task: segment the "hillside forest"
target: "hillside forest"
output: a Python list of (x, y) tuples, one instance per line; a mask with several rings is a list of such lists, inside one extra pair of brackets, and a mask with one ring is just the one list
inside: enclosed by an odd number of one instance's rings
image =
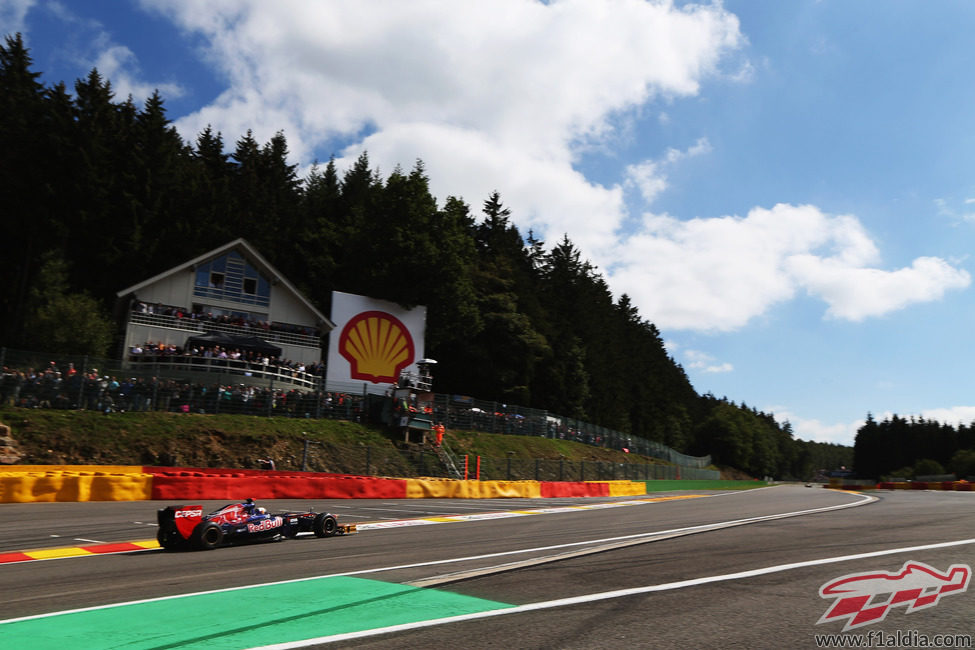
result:
[(854, 447), (854, 465), (859, 475), (865, 478), (882, 479), (900, 478), (907, 479), (953, 474), (960, 478), (975, 480), (975, 424), (953, 426), (922, 418), (902, 417), (895, 414), (878, 423), (869, 413), (865, 424), (858, 430)]
[(0, 260), (0, 345), (20, 349), (103, 356), (118, 355), (115, 292), (242, 236), (327, 314), (333, 289), (427, 308), (426, 353), (438, 360), (435, 390), (544, 409), (664, 443), (689, 455), (711, 454), (715, 463), (760, 476), (804, 478), (852, 462), (851, 447), (796, 440), (789, 424), (741, 403), (696, 392), (681, 366), (668, 355), (659, 331), (624, 295), (614, 297), (606, 281), (566, 235), (551, 243), (519, 231), (498, 190), (473, 207), (461, 197), (434, 198), (422, 161), (381, 174), (364, 153), (341, 174), (332, 160), (316, 165), (302, 178), (288, 159), (288, 144), (283, 131), (262, 144), (248, 131), (231, 143), (208, 127), (191, 142), (184, 141), (168, 119), (162, 95), (154, 94), (141, 105), (114, 95), (111, 82), (94, 69), (69, 90), (64, 81), (45, 87), (19, 35), (6, 37), (0, 49)]

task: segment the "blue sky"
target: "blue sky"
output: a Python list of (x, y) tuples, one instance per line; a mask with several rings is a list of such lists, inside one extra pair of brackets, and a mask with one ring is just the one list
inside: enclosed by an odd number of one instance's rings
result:
[(798, 438), (851, 444), (866, 414), (921, 416), (955, 424), (975, 421), (975, 404), (968, 353), (973, 307), (971, 244), (975, 241), (975, 80), (970, 65), (975, 4), (963, 0), (925, 3), (891, 0), (727, 1), (713, 4), (633, 0), (485, 1), (244, 1), (0, 0), (0, 33), (22, 32), (45, 83), (72, 82), (96, 66), (123, 98), (130, 94), (139, 103), (157, 87), (182, 137), (191, 142), (208, 123), (223, 134), (229, 147), (250, 128), (262, 143), (282, 129), (300, 169), (334, 155), (342, 168), (364, 151), (383, 174), (423, 159), (437, 199), (460, 195), (475, 209), (496, 189), (524, 234), (530, 229), (552, 244), (566, 233), (606, 277), (615, 294), (629, 294), (645, 318), (656, 324), (698, 391), (745, 403), (790, 421)]

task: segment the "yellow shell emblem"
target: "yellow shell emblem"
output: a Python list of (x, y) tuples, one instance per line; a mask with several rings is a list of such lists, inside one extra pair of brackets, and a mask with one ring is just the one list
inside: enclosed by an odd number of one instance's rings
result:
[(351, 364), (351, 375), (353, 379), (370, 381), (374, 383), (394, 383), (398, 380), (400, 372), (414, 360), (414, 343), (409, 331), (396, 317), (381, 311), (365, 311), (350, 319), (343, 329), (339, 338), (338, 347), (339, 353)]

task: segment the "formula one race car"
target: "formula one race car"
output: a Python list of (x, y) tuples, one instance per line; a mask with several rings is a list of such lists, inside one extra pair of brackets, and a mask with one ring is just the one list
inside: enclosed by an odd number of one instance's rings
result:
[(214, 549), (218, 546), (268, 540), (292, 539), (302, 532), (313, 532), (318, 538), (357, 532), (355, 524), (339, 525), (336, 515), (311, 511), (270, 514), (263, 508), (257, 507), (252, 498), (244, 502), (229, 504), (209, 514), (204, 514), (201, 505), (176, 505), (158, 510), (157, 517), (159, 527), (156, 539), (163, 549), (172, 550), (188, 548), (206, 550)]

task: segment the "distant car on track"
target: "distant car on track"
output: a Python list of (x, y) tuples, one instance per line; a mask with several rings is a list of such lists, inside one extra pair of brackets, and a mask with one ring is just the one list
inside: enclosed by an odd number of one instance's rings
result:
[(314, 511), (269, 513), (263, 508), (256, 506), (252, 498), (244, 502), (228, 504), (213, 512), (204, 514), (202, 505), (172, 505), (157, 511), (158, 526), (157, 541), (162, 548), (168, 550), (191, 549), (210, 550), (220, 546), (268, 540), (292, 539), (302, 532), (310, 532), (321, 538), (356, 532), (355, 524), (339, 525), (335, 514), (319, 513)]

